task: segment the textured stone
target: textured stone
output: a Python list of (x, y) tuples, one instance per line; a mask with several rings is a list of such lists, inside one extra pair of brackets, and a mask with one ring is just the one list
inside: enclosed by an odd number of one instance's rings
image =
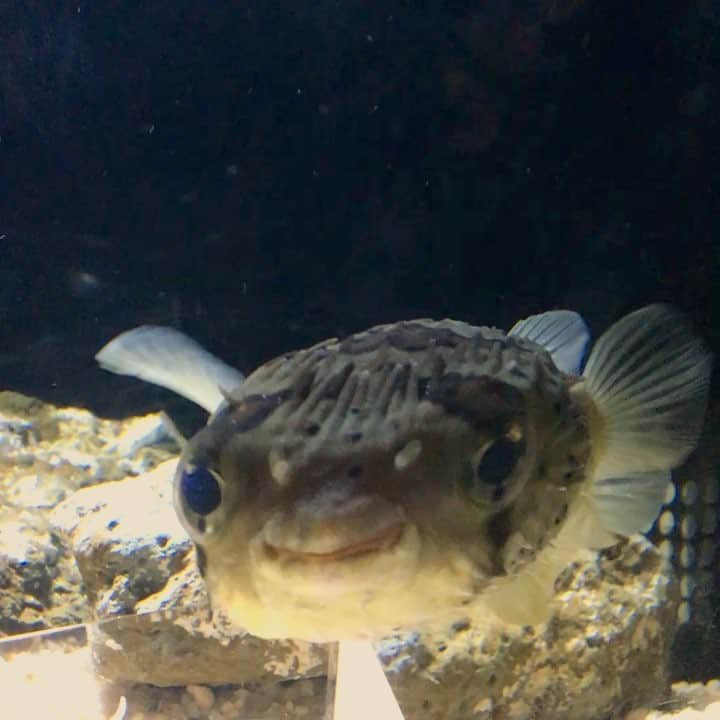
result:
[(73, 559), (59, 537), (47, 526), (47, 520), (39, 512), (23, 511), (15, 523), (5, 520), (0, 523), (0, 634), (11, 634), (88, 621), (91, 617), (89, 609), (80, 588), (81, 580)]
[(398, 637), (385, 641), (378, 646), (401, 706), (409, 718), (456, 720), (514, 720), (531, 719), (585, 720), (610, 714), (620, 708), (656, 703), (667, 691), (666, 667), (675, 626), (676, 589), (657, 550), (648, 541), (638, 540), (608, 553), (578, 561), (563, 573), (556, 584), (555, 611), (549, 623), (536, 629), (506, 627), (490, 623), (459, 624), (445, 633)]
[(178, 451), (178, 439), (174, 426), (162, 412), (124, 421), (102, 420), (82, 408), (57, 407), (8, 391), (2, 391), (0, 398), (0, 516), (10, 515), (19, 508), (51, 508), (78, 488), (140, 474)]
[(49, 523), (48, 512), (78, 488), (142, 473), (178, 450), (172, 423), (161, 413), (121, 422), (99, 419), (83, 409), (56, 407), (19, 394), (0, 391), (0, 635), (89, 621), (91, 613), (81, 589), (81, 579), (72, 556), (62, 538)]
[[(292, 641), (266, 641), (229, 628), (219, 615), (212, 616), (190, 542), (172, 510), (171, 483), (175, 459), (156, 465), (170, 451), (134, 443), (111, 442), (96, 442), (96, 451), (111, 465), (112, 453), (122, 446), (153, 459), (135, 462), (135, 472), (144, 461), (155, 468), (139, 477), (127, 476), (128, 465), (99, 474), (118, 481), (80, 489), (58, 504), (55, 500), (71, 492), (65, 488), (41, 508), (23, 508), (5, 516), (6, 537), (15, 537), (4, 549), (4, 563), (27, 569), (0, 587), (0, 611), (5, 621), (28, 613), (34, 597), (42, 623), (47, 623), (48, 588), (59, 582), (79, 594), (80, 576), (89, 604), (76, 603), (77, 617), (97, 616), (104, 619), (90, 630), (94, 662), (99, 673), (113, 682), (214, 688), (213, 713), (250, 708), (260, 717), (288, 711), (283, 703), (289, 685), (324, 682), (326, 651), (322, 646)], [(378, 643), (380, 655), (407, 719), (588, 720), (643, 706), (652, 707), (670, 690), (665, 673), (676, 622), (678, 590), (660, 553), (647, 541), (635, 540), (598, 555), (587, 551), (557, 579), (554, 614), (548, 624), (535, 629), (501, 626), (484, 617), (462, 620), (447, 629), (390, 636)], [(12, 449), (2, 460), (13, 478), (34, 466), (36, 445), (18, 443), (18, 431), (2, 435), (4, 446)], [(103, 422), (65, 410), (86, 442)], [(84, 473), (105, 464), (83, 458), (81, 466), (69, 463), (80, 487), (91, 482)], [(230, 682), (253, 689), (228, 700), (222, 688)], [(37, 524), (30, 534), (27, 516), (23, 524), (10, 524), (25, 513)], [(184, 692), (179, 702), (198, 706), (196, 695)], [(65, 455), (54, 430), (53, 450), (60, 459)], [(123, 436), (123, 429), (138, 424), (113, 425), (113, 438)], [(139, 434), (153, 442), (162, 437), (144, 428)], [(201, 704), (209, 704), (209, 694), (196, 689)], [(62, 427), (51, 419), (49, 411), (43, 422), (50, 428)], [(67, 437), (70, 448), (78, 449), (80, 441)], [(307, 709), (298, 704), (298, 717)], [(13, 491), (3, 482), (5, 495)]]

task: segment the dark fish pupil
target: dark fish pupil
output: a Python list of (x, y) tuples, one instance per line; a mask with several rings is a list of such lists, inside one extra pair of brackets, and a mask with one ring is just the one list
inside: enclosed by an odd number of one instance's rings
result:
[(505, 438), (500, 438), (483, 455), (477, 467), (477, 478), (486, 485), (496, 486), (504, 482), (514, 469), (518, 458), (518, 451), (517, 444)]
[(219, 485), (213, 474), (205, 467), (192, 467), (183, 470), (180, 480), (180, 488), (182, 496), (190, 510), (200, 515), (207, 515), (217, 508), (221, 501), (221, 494)]

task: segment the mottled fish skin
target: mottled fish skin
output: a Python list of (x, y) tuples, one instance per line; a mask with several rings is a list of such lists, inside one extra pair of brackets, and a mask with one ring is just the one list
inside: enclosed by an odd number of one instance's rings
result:
[(417, 320), (373, 328), (340, 341), (333, 339), (270, 361), (252, 373), (186, 447), (177, 475), (195, 467), (209, 468), (221, 485), (222, 503), (212, 514), (196, 515), (177, 490), (176, 505), (197, 546), (200, 563), (212, 601), (239, 624), (260, 635), (332, 639), (373, 635), (459, 612), (473, 603), (489, 585), (524, 568), (555, 536), (586, 475), (590, 451), (588, 424), (581, 394), (571, 390), (582, 381), (558, 371), (546, 350), (527, 339), (455, 321)]

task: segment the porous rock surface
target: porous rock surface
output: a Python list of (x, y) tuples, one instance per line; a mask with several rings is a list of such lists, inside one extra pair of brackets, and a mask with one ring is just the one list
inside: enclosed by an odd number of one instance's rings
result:
[(3, 391), (0, 395), (0, 636), (91, 620), (91, 611), (81, 590), (81, 579), (73, 557), (63, 539), (48, 520), (51, 509), (80, 488), (140, 474), (178, 452), (171, 424), (163, 414), (153, 414), (121, 422), (100, 419), (80, 408), (59, 408), (13, 392)]
[(486, 625), (481, 622), (457, 625), (446, 632), (385, 640), (379, 647), (400, 704), (409, 718), (508, 720), (591, 720), (617, 716), (621, 710), (643, 705), (654, 706), (667, 693), (667, 665), (675, 622), (675, 584), (668, 579), (665, 563), (651, 544), (640, 539), (609, 552), (576, 562), (561, 575), (556, 584), (555, 611), (547, 625), (535, 629)]
[[(68, 621), (96, 616), (106, 619), (92, 631), (94, 660), (99, 673), (115, 682), (171, 686), (240, 684), (266, 694), (294, 679), (321, 678), (326, 671), (325, 647), (293, 641), (265, 641), (226, 627), (220, 617), (211, 615), (190, 542), (171, 508), (172, 436), (160, 415), (142, 419), (144, 431), (138, 432), (138, 419), (120, 423), (99, 420), (83, 410), (51, 408), (30, 400), (34, 409), (31, 415), (0, 415), (0, 438), (3, 497), (13, 496), (18, 482), (32, 485), (29, 499), (0, 516), (7, 533), (25, 533), (24, 510), (40, 521), (45, 531), (31, 536), (38, 563), (14, 562), (14, 572), (0, 575), (0, 624), (17, 633), (17, 618), (33, 576), (55, 551), (64, 561), (51, 566), (54, 580), (75, 600)], [(391, 636), (378, 643), (380, 655), (407, 719), (600, 720), (642, 706), (654, 706), (669, 689), (665, 671), (676, 624), (677, 592), (664, 561), (650, 543), (639, 539), (599, 555), (587, 553), (563, 573), (556, 584), (554, 615), (548, 624), (534, 629), (501, 626), (484, 617), (461, 620), (448, 629)], [(63, 428), (46, 440), (32, 419), (41, 417), (40, 427)], [(0, 557), (7, 566), (12, 560), (0, 533)], [(52, 498), (43, 501), (45, 484), (46, 475)]]

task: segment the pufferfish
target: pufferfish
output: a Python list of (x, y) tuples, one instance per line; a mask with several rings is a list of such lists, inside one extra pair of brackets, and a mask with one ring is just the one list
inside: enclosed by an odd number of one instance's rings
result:
[(211, 603), (237, 625), (255, 635), (323, 641), (366, 638), (455, 618), (492, 616), (513, 624), (538, 624), (549, 616), (555, 578), (582, 548), (601, 549), (653, 526), (671, 486), (671, 472), (694, 449), (704, 421), (712, 358), (678, 313), (666, 305), (652, 305), (625, 316), (600, 337), (582, 367), (590, 335), (580, 315), (563, 309), (529, 317), (507, 332), (457, 321), (420, 319), (375, 327), (340, 340), (334, 338), (266, 362), (246, 378), (174, 329), (144, 326), (119, 335), (96, 355), (101, 367), (170, 388), (211, 412), (207, 425), (188, 441), (179, 461), (174, 482), (175, 507), (194, 544)]

